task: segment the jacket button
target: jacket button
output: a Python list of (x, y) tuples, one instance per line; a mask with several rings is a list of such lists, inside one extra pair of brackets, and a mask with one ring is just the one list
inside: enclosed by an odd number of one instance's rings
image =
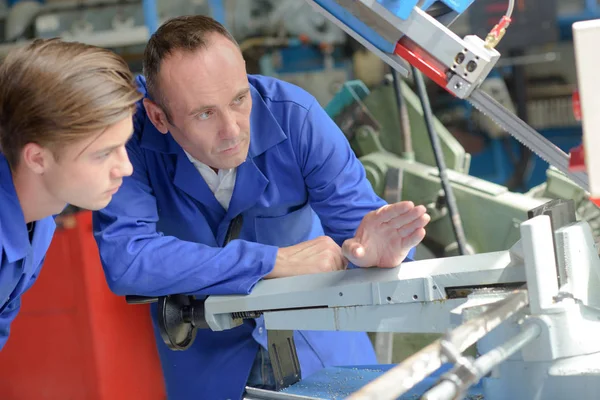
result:
[(258, 329), (258, 333), (261, 334), (262, 334), (264, 330), (263, 327), (259, 327)]

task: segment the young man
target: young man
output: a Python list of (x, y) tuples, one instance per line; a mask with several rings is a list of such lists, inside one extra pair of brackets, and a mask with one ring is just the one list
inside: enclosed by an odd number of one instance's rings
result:
[[(108, 282), (115, 294), (155, 296), (188, 292), (198, 297), (215, 294), (248, 294), (260, 279), (331, 271), (345, 268), (348, 260), (358, 266), (396, 267), (423, 238), (428, 220), (425, 209), (406, 202), (387, 206), (373, 191), (343, 134), (308, 92), (273, 78), (246, 75), (245, 62), (234, 39), (219, 23), (205, 16), (179, 17), (161, 26), (147, 44), (144, 62), (145, 79), (139, 78), (140, 90), (146, 95), (134, 118), (135, 133), (127, 148), (135, 170), (108, 207), (94, 214), (94, 228)], [(156, 334), (169, 400), (206, 399), (240, 399), (246, 384), (267, 388), (272, 382), (262, 317), (225, 332), (199, 331), (192, 347), (184, 352), (171, 352)], [(374, 351), (365, 332), (294, 332), (303, 377), (326, 366), (376, 363)], [(225, 244), (232, 220), (243, 218), (238, 239)]]
[(0, 66), (0, 350), (9, 337), (10, 325), (18, 313), (22, 294), (33, 285), (39, 273), (55, 229), (53, 216), (59, 213), (69, 204), (83, 208), (95, 210), (105, 207), (121, 185), (123, 177), (133, 173), (124, 145), (133, 132), (132, 115), (140, 96), (128, 67), (122, 59), (110, 51), (77, 43), (67, 43), (56, 40), (37, 40), (32, 44), (9, 54)]

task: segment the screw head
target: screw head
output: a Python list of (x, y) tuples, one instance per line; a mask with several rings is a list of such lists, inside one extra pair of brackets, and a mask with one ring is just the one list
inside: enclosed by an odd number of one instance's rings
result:
[(476, 62), (472, 60), (473, 61), (469, 61), (466, 68), (468, 72), (472, 72), (477, 68), (477, 64)]

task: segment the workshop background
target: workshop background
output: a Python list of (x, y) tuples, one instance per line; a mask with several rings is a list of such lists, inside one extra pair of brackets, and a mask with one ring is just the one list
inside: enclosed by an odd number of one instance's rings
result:
[[(434, 125), (442, 143), (442, 148), (465, 234), (465, 243), (460, 243), (454, 233), (418, 97), (411, 80), (399, 81), (384, 63), (301, 0), (159, 0), (10, 1), (0, 0), (0, 58), (4, 57), (8, 51), (36, 37), (60, 37), (110, 48), (124, 57), (134, 72), (141, 73), (141, 59), (147, 37), (166, 19), (185, 14), (208, 14), (225, 24), (239, 42), (250, 72), (277, 77), (301, 86), (313, 94), (342, 129), (363, 163), (376, 192), (390, 201), (409, 199), (427, 206), (432, 219), (425, 242), (419, 246), (418, 258), (506, 250), (518, 239), (518, 224), (526, 218), (526, 198), (575, 198), (579, 216), (588, 220), (598, 238), (598, 209), (588, 201), (584, 193), (464, 101), (454, 98), (433, 84), (428, 87), (435, 120)], [(59, 399), (165, 399), (165, 395), (147, 307), (127, 304), (108, 290), (91, 233), (91, 217), (88, 211), (70, 209), (60, 217), (58, 230), (37, 284), (24, 296), (22, 310), (13, 325), (11, 336), (0, 356), (0, 400)], [(512, 23), (498, 49), (503, 55), (482, 88), (566, 152), (581, 144), (581, 125), (572, 109), (576, 81), (571, 26), (576, 21), (600, 18), (600, 5), (597, 0), (517, 0)], [(506, 0), (478, 0), (451, 27), (458, 35), (476, 34), (483, 38), (505, 11)], [(372, 335), (381, 362), (398, 362), (436, 338), (432, 335), (377, 335)]]

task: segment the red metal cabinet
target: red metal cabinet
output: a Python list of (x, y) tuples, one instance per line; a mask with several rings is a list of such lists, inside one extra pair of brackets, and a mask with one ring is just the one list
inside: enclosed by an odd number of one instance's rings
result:
[(0, 353), (0, 400), (166, 400), (164, 385), (147, 305), (128, 305), (123, 298), (111, 293), (105, 280), (92, 230), (91, 212), (81, 212), (67, 217), (63, 228), (57, 230), (38, 280), (23, 297), (21, 311), (12, 325), (10, 337), (5, 347)]

